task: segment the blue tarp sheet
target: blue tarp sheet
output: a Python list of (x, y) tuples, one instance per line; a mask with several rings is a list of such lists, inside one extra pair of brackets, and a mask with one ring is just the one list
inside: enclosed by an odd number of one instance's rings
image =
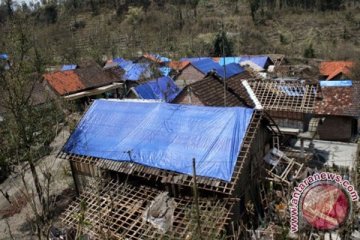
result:
[(132, 64), (132, 61), (123, 59), (124, 58), (115, 58), (114, 57), (113, 62), (117, 62), (121, 68), (125, 70), (125, 69), (128, 65)]
[(224, 79), (225, 77), (225, 71), (226, 69), (226, 78), (230, 78), (231, 77), (239, 74), (245, 71), (245, 69), (240, 66), (240, 65), (236, 63), (233, 63), (225, 65), (225, 70), (224, 71), (224, 66), (222, 66), (217, 69), (216, 68), (216, 73), (222, 78)]
[(192, 62), (191, 63), (195, 68), (204, 74), (206, 74), (213, 70), (219, 69), (221, 66), (216, 62), (211, 59), (205, 59), (201, 60)]
[(222, 57), (218, 60), (220, 61), (218, 62), (221, 66), (233, 63), (238, 63), (236, 64), (240, 63), (241, 57)]
[(201, 60), (203, 60), (207, 59), (212, 60), (212, 58), (208, 57), (192, 57), (188, 58), (181, 58), (180, 60), (181, 62), (186, 61), (193, 62)]
[(96, 100), (86, 113), (64, 146), (63, 151), (70, 153), (119, 161), (133, 162), (144, 165), (191, 175), (192, 171), (192, 159), (196, 158), (196, 170), (198, 175), (230, 181), (232, 176), (243, 139), (253, 113), (253, 109), (238, 107), (229, 108), (171, 104), (154, 102), (148, 103), (126, 101)]
[(77, 65), (73, 64), (69, 65), (63, 65), (61, 69), (61, 71), (64, 71), (73, 70), (77, 68)]
[(140, 85), (136, 87), (135, 88), (136, 93), (143, 99), (155, 99), (162, 100), (166, 102), (170, 102), (176, 98), (176, 97), (180, 92), (181, 91), (175, 83), (170, 77), (163, 77), (155, 80), (150, 81)]
[(169, 76), (170, 72), (171, 72), (171, 68), (167, 67), (160, 67), (159, 70), (163, 77), (164, 76)]
[(0, 59), (4, 60), (8, 60), (8, 58), (9, 58), (7, 54), (3, 53), (5, 54), (0, 54)]
[(268, 56), (241, 56), (241, 58), (240, 63), (246, 61), (250, 61), (254, 63), (264, 69), (267, 67), (267, 63), (272, 61), (270, 59)]
[(133, 81), (137, 81), (142, 78), (150, 78), (151, 76), (151, 71), (149, 67), (149, 64), (141, 63), (131, 63), (126, 66), (124, 70), (125, 70), (125, 74), (123, 76), (123, 80)]
[(166, 63), (166, 62), (170, 62), (172, 60), (168, 58), (160, 55), (158, 54), (150, 54), (150, 55), (161, 62)]
[(320, 81), (320, 86), (323, 87), (351, 87), (352, 85), (352, 80), (332, 80), (330, 81)]

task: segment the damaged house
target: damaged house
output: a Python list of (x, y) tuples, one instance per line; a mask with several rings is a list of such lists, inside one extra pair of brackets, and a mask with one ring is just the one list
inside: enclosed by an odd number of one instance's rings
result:
[(242, 107), (226, 108), (171, 104), (152, 101), (130, 100), (96, 100), (84, 116), (58, 156), (70, 161), (72, 171), (76, 187), (80, 194), (79, 198), (73, 202), (62, 216), (62, 221), (68, 229), (76, 229), (78, 225), (78, 214), (83, 213), (84, 219), (91, 227), (83, 226), (83, 232), (96, 239), (102, 239), (109, 237), (116, 239), (158, 239), (162, 238), (191, 239), (199, 233), (205, 239), (229, 236), (237, 226), (244, 215), (247, 203), (252, 202), (260, 213), (261, 207), (258, 203), (257, 186), (263, 157), (270, 149), (271, 133), (266, 126), (267, 122), (257, 110)]

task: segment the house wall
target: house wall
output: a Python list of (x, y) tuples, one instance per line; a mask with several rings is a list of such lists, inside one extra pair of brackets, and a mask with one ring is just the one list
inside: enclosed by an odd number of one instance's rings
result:
[(354, 119), (350, 117), (332, 116), (325, 116), (325, 120), (318, 128), (318, 132), (320, 140), (340, 141), (344, 141), (346, 142), (350, 140), (353, 134), (354, 130)]
[[(240, 198), (242, 203), (245, 204), (249, 201), (253, 202), (256, 207), (256, 211), (261, 211), (260, 195), (259, 190), (260, 176), (265, 176), (262, 170), (263, 162), (264, 164), (263, 158), (264, 156), (270, 148), (270, 145), (272, 138), (271, 132), (266, 128), (265, 120), (260, 125), (260, 126), (254, 139), (249, 152), (249, 157), (245, 161), (243, 165), (242, 172), (237, 185), (234, 189), (238, 189), (234, 192), (236, 198)], [(238, 207), (234, 212), (234, 218), (238, 220), (244, 214), (243, 210), (242, 210), (244, 206), (236, 206)]]
[(183, 70), (178, 76), (176, 80), (177, 81), (181, 81), (186, 80), (187, 85), (188, 84), (199, 81), (205, 77), (206, 76), (191, 65), (190, 65), (183, 69)]
[(174, 101), (173, 103), (180, 104), (189, 104), (201, 106), (205, 106), (205, 104), (203, 104), (197, 96), (192, 93), (191, 93), (186, 90), (184, 90)]
[(305, 115), (302, 113), (297, 112), (281, 111), (268, 111), (268, 112), (275, 122), (279, 127), (292, 128), (297, 128), (302, 130), (306, 130), (304, 128), (306, 124), (305, 123)]

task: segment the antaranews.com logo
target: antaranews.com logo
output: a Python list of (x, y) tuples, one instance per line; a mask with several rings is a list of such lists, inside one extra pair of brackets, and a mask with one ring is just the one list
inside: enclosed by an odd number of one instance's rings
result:
[(326, 231), (337, 229), (347, 221), (351, 213), (352, 206), (352, 202), (360, 200), (358, 194), (353, 185), (351, 185), (349, 181), (334, 173), (325, 172), (321, 172), (308, 177), (298, 184), (298, 186), (294, 188), (290, 205), (290, 230), (294, 233), (298, 231), (300, 226), (307, 224), (316, 229)]

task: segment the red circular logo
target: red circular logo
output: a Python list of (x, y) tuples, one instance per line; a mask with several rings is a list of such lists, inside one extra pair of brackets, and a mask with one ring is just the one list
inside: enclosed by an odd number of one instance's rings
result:
[(313, 227), (319, 230), (333, 230), (337, 228), (343, 224), (347, 220), (350, 213), (351, 206), (351, 202), (348, 196), (341, 187), (331, 183), (320, 183), (309, 188), (304, 194), (301, 201), (301, 210), (303, 218)]

